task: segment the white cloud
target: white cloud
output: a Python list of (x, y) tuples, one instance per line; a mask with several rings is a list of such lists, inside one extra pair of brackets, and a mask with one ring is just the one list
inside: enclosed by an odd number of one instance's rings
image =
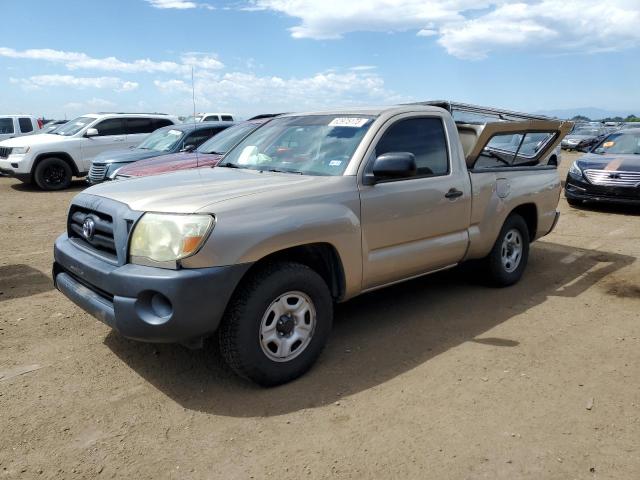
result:
[[(346, 71), (329, 71), (302, 78), (284, 78), (276, 76), (259, 76), (253, 73), (232, 72), (224, 74), (209, 72), (202, 72), (196, 75), (195, 84), (196, 103), (197, 109), (230, 109), (237, 113), (238, 107), (248, 113), (300, 110), (377, 103), (393, 103), (406, 100), (386, 89), (382, 77), (368, 70), (352, 70)], [(191, 110), (191, 83), (180, 79), (172, 79), (167, 81), (157, 80), (153, 82), (159, 91), (177, 100), (176, 109), (187, 111)]]
[(179, 10), (198, 8), (205, 8), (214, 11), (215, 7), (209, 4), (203, 3), (205, 4), (184, 0), (147, 0), (147, 4), (148, 3), (155, 8), (162, 9), (181, 9)]
[(451, 54), (461, 58), (477, 59), (486, 57), (492, 51), (514, 48), (534, 48), (545, 53), (559, 53), (576, 52), (593, 53), (601, 51), (613, 51), (640, 45), (640, 2), (636, 0), (611, 0), (604, 2), (597, 0), (542, 0), (544, 1), (500, 5), (494, 10), (478, 18), (451, 25), (446, 25), (441, 28), (439, 42)]
[(403, 31), (420, 29), (435, 22), (444, 22), (459, 21), (465, 19), (460, 15), (461, 11), (484, 8), (490, 4), (490, 0), (374, 0), (360, 1), (328, 0), (317, 1), (311, 0), (252, 0), (251, 4), (254, 9), (274, 10), (301, 19), (302, 24), (291, 28), (292, 36), (298, 38), (333, 39), (340, 38), (343, 34), (356, 31)]
[(98, 111), (108, 109), (113, 109), (116, 105), (115, 103), (108, 100), (103, 99), (99, 98), (92, 98), (84, 102), (71, 102), (64, 104), (62, 108), (63, 108), (65, 112), (77, 112), (84, 113), (92, 111)]
[(85, 88), (108, 89), (120, 92), (132, 91), (138, 88), (139, 84), (136, 82), (126, 81), (116, 77), (77, 77), (70, 75), (36, 75), (24, 79), (10, 78), (11, 83), (18, 84), (27, 90), (39, 89), (43, 87), (62, 87)]
[(190, 67), (193, 66), (197, 70), (201, 69), (208, 70), (218, 70), (224, 68), (224, 64), (218, 60), (217, 56), (211, 54), (200, 52), (188, 52), (183, 54), (181, 58), (183, 64)]
[(550, 53), (615, 51), (640, 45), (640, 0), (630, 0), (524, 0), (513, 2), (502, 0), (375, 0), (346, 2), (342, 0), (250, 0), (248, 10), (270, 10), (300, 19), (300, 24), (290, 29), (294, 38), (337, 39), (350, 32), (365, 31), (396, 32), (416, 30), (417, 35), (427, 37), (433, 36), (451, 54), (459, 58), (480, 59), (495, 51), (523, 48), (534, 49), (542, 53)]
[[(0, 57), (46, 61), (52, 63), (63, 64), (70, 70), (86, 69), (91, 70), (114, 71), (126, 73), (152, 73), (185, 74), (191, 72), (191, 65), (195, 65), (200, 69), (219, 69), (225, 66), (217, 60), (216, 55), (199, 53), (195, 54), (186, 54), (181, 58), (181, 62), (167, 61), (155, 61), (148, 59), (140, 59), (128, 62), (119, 59), (115, 57), (94, 58), (84, 53), (53, 50), (54, 49), (30, 49), (21, 51), (10, 48), (0, 47)], [(196, 63), (201, 59), (202, 63)]]

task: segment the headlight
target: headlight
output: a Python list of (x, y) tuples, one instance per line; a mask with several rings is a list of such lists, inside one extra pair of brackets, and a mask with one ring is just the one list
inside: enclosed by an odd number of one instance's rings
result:
[(581, 169), (577, 166), (577, 162), (574, 162), (569, 169), (568, 173), (572, 176), (579, 179), (582, 178), (582, 173)]
[(214, 217), (210, 215), (204, 215), (147, 213), (136, 223), (131, 239), (129, 252), (132, 263), (143, 264), (153, 262), (168, 263), (177, 261), (196, 253), (207, 238), (214, 225)]
[(14, 155), (19, 155), (28, 153), (30, 151), (30, 147), (28, 146), (26, 147), (13, 147), (11, 151), (11, 154)]

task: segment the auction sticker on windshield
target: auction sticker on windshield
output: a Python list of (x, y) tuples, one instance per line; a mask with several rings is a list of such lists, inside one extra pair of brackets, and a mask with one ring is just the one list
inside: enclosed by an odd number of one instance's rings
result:
[(335, 127), (348, 127), (359, 128), (365, 125), (369, 120), (368, 118), (346, 117), (337, 117), (330, 122), (328, 126)]

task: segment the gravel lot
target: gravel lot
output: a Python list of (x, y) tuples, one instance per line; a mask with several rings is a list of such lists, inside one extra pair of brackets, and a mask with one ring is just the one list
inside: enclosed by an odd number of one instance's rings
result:
[[(51, 287), (52, 242), (65, 228), (66, 209), (72, 196), (85, 187), (81, 181), (70, 192), (44, 193), (0, 177), (0, 478), (288, 478), (581, 479), (640, 479), (640, 275), (640, 210), (605, 208), (572, 209), (561, 199), (562, 216), (556, 231), (535, 244), (523, 282), (506, 290), (489, 289), (466, 267), (369, 294), (339, 307), (331, 342), (315, 368), (300, 380), (268, 391), (239, 380), (224, 368), (213, 344), (198, 352), (173, 345), (154, 346), (125, 340), (83, 312)], [(562, 176), (576, 155), (564, 154)]]

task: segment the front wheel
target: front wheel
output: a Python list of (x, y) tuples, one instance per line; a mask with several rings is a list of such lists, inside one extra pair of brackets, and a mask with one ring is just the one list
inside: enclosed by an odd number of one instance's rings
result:
[(568, 204), (573, 207), (577, 207), (581, 205), (582, 205), (583, 202), (580, 200), (575, 199), (565, 196), (565, 198)]
[(47, 158), (40, 162), (35, 168), (34, 177), (36, 183), (41, 189), (51, 191), (64, 189), (69, 187), (71, 183), (73, 173), (69, 165), (63, 159), (53, 157)]
[(222, 355), (233, 370), (240, 375), (264, 386), (273, 386), (291, 381), (306, 372), (318, 358), (328, 338), (332, 326), (333, 302), (328, 288), (321, 276), (308, 267), (297, 263), (273, 263), (258, 271), (241, 284), (231, 301), (220, 327), (219, 336)]
[(530, 239), (527, 225), (523, 218), (517, 214), (512, 214), (506, 220), (494, 245), (490, 253), (485, 259), (486, 267), (490, 280), (494, 285), (503, 287), (512, 285), (518, 282), (523, 274), (528, 260)]

